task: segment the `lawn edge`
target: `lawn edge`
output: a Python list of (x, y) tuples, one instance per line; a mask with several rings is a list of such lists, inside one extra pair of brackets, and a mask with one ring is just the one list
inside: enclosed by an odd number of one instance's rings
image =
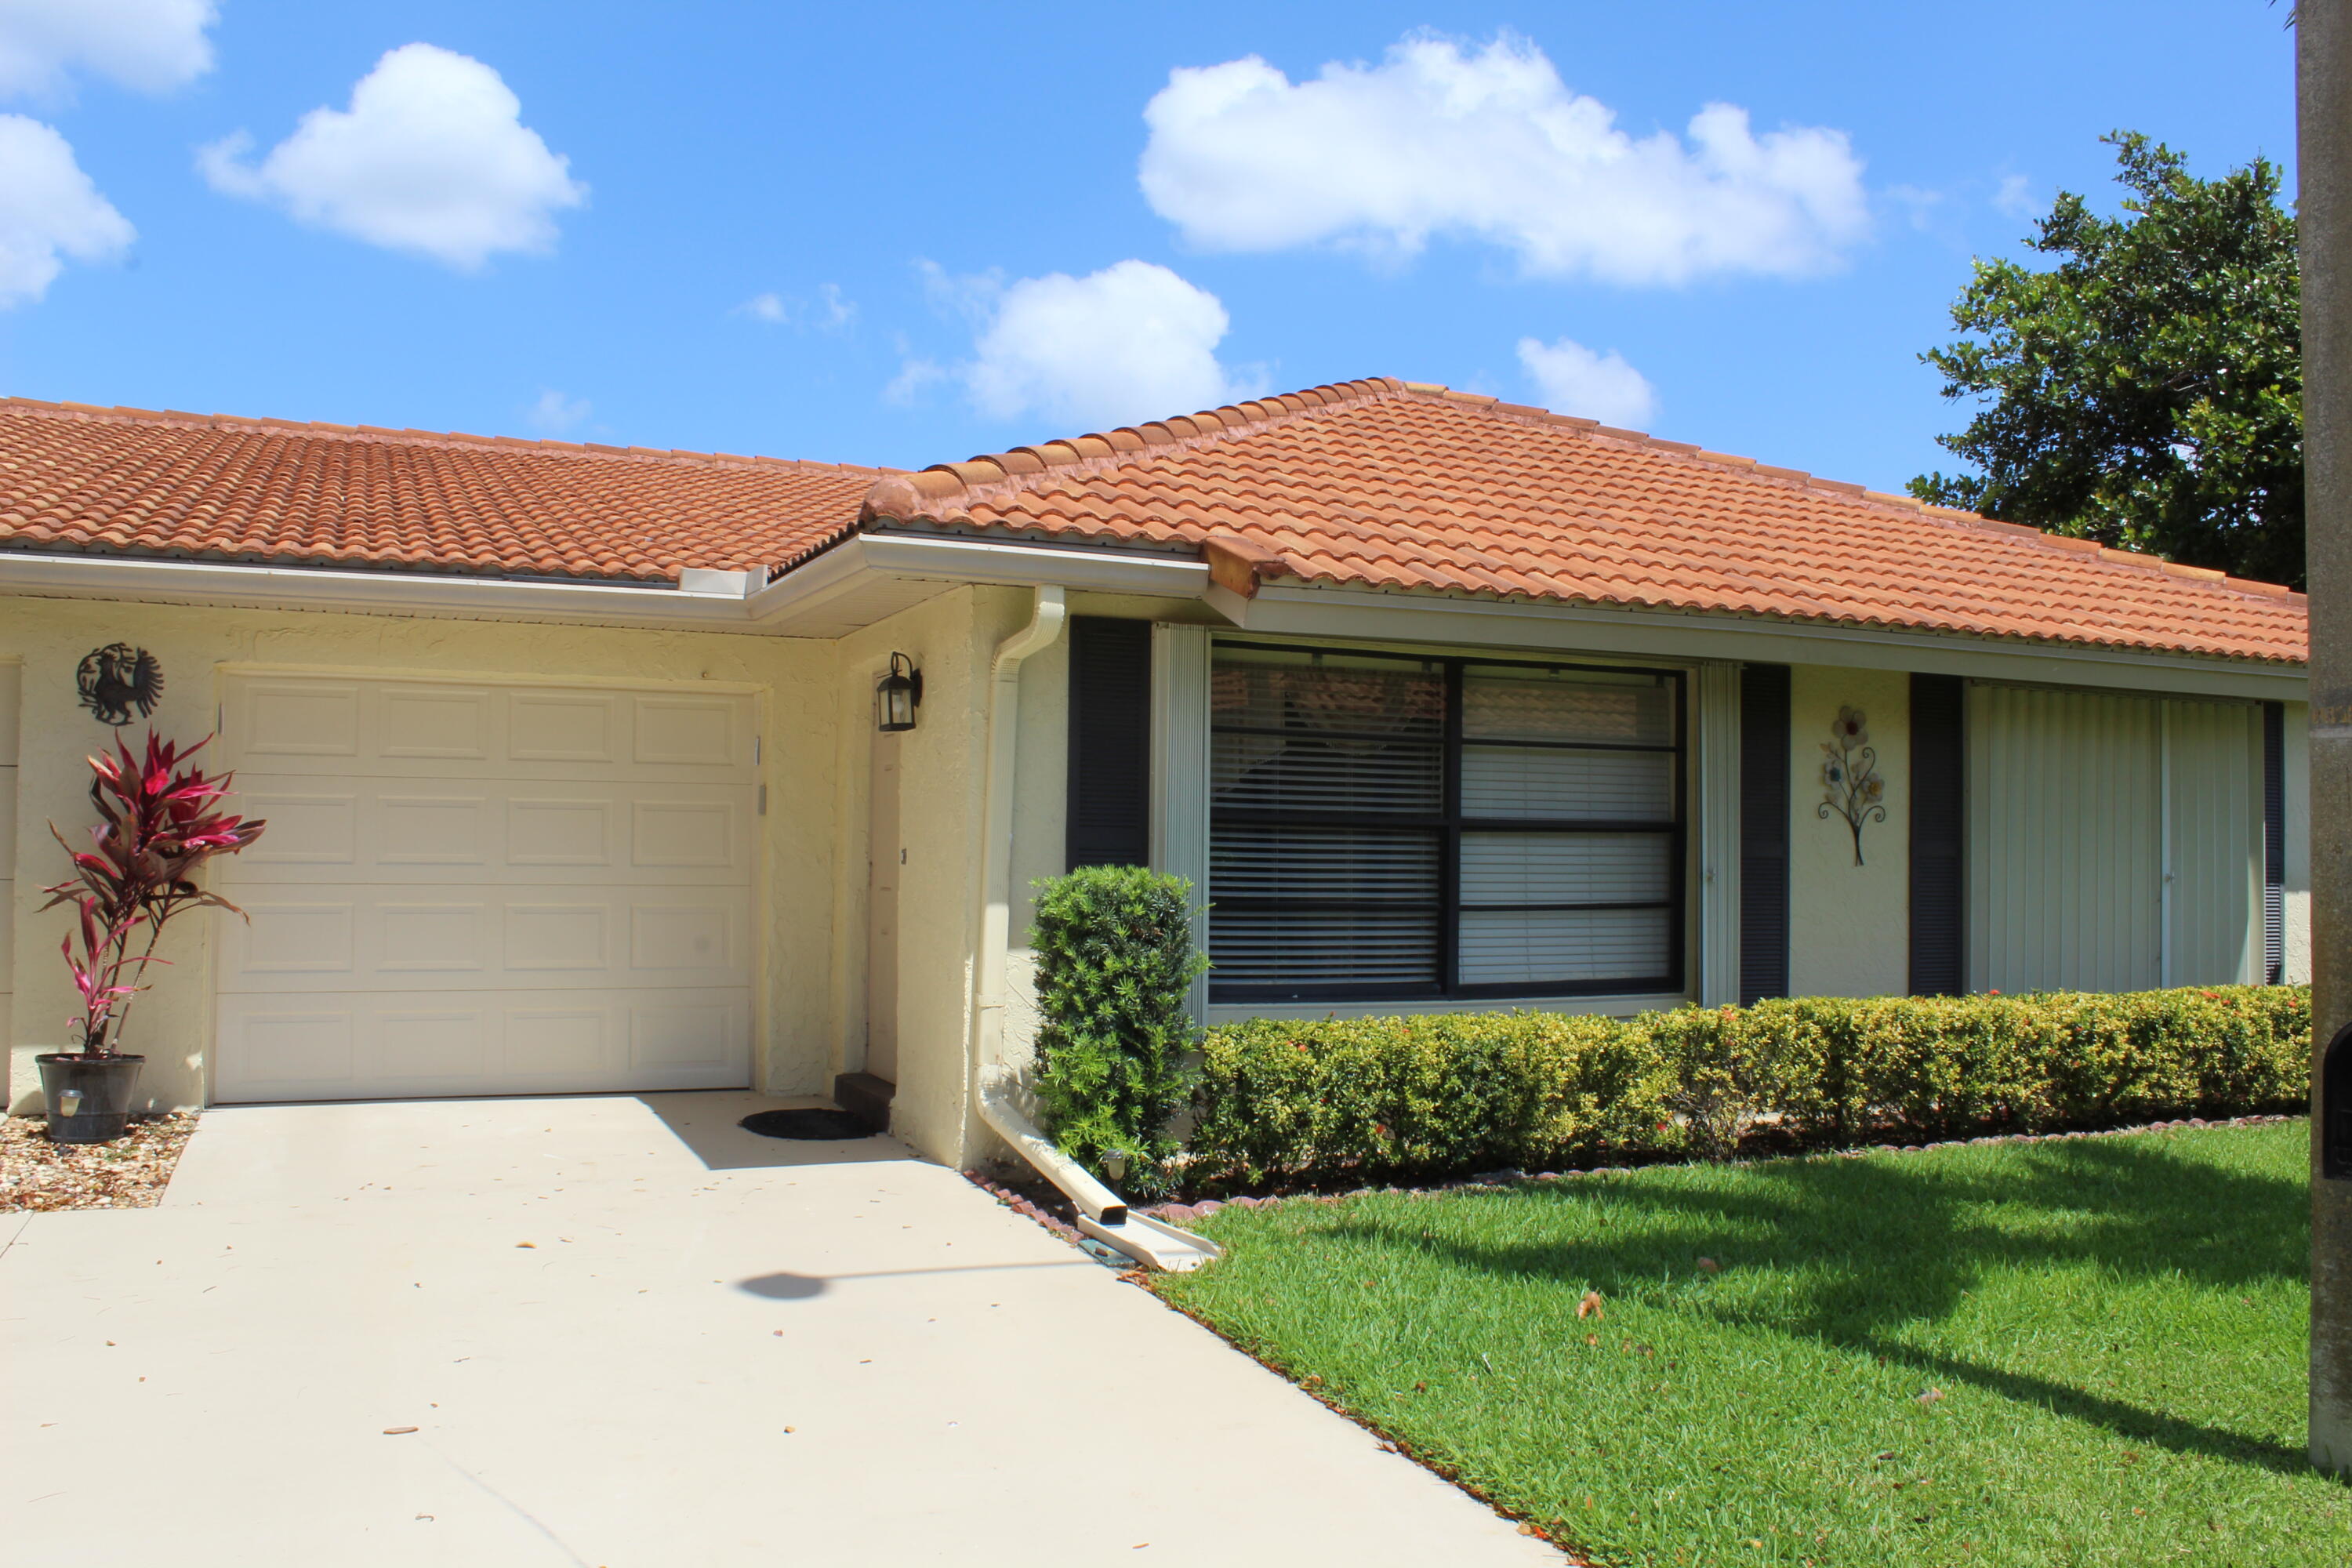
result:
[[(1370, 1195), (1415, 1195), (1483, 1189), (1498, 1190), (1669, 1165), (1752, 1166), (1783, 1162), (1859, 1158), (1877, 1154), (1917, 1154), (1957, 1148), (2136, 1136), (2153, 1132), (2257, 1127), (2308, 1120), (2307, 1113), (2280, 1112), (2222, 1118), (2183, 1118), (2115, 1127), (2033, 1133), (1992, 1134), (1906, 1144), (1885, 1143), (1722, 1161), (1688, 1160), (1538, 1173), (1493, 1171), (1426, 1185), (1366, 1187), (1342, 1193), (1294, 1192), (1142, 1207), (1135, 1211), (1179, 1226), (1226, 1207), (1258, 1208), (1299, 1203), (1327, 1205)], [(1586, 1548), (1556, 1533), (1566, 1522), (1542, 1520), (1493, 1498), (1443, 1460), (1420, 1452), (1409, 1442), (1323, 1390), (1319, 1375), (1298, 1376), (1153, 1286), (1151, 1274), (1139, 1268), (1118, 1276), (1307, 1395), (1329, 1411), (1377, 1437), (1382, 1448), (1412, 1461), (1557, 1551), (1572, 1568), (1604, 1568), (1598, 1561), (1580, 1554)], [(1079, 1250), (1085, 1239), (1076, 1226), (1025, 1194), (978, 1170), (966, 1170), (966, 1178), (1006, 1206)]]
[(2309, 1121), (2308, 1112), (2263, 1112), (2227, 1118), (2186, 1118), (2106, 1128), (2079, 1129), (2034, 1133), (1991, 1134), (1914, 1143), (1876, 1143), (1841, 1148), (1772, 1152), (1721, 1161), (1694, 1158), (1602, 1165), (1531, 1173), (1515, 1169), (1500, 1169), (1414, 1185), (1394, 1184), (1360, 1187), (1345, 1191), (1277, 1190), (1261, 1194), (1138, 1206), (1134, 1212), (1181, 1226), (1227, 1207), (1257, 1208), (1289, 1203), (1328, 1205), (1369, 1195), (1413, 1195), (1478, 1189), (1494, 1190), (1632, 1172), (1697, 1166), (1740, 1168), (1790, 1162), (1853, 1159), (1880, 1154), (1919, 1154), (1948, 1149), (2134, 1136), (2160, 1131), (2252, 1127)]

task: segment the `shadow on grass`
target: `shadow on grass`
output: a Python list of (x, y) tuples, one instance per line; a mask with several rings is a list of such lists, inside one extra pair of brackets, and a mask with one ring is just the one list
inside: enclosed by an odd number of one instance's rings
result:
[[(2307, 1258), (2307, 1194), (2303, 1183), (2186, 1159), (2153, 1139), (2101, 1139), (2002, 1147), (2000, 1160), (1795, 1158), (1733, 1169), (1695, 1167), (1513, 1188), (1498, 1201), (1527, 1206), (1529, 1240), (1481, 1244), (1423, 1235), (1417, 1224), (1341, 1220), (1326, 1234), (1437, 1256), (1466, 1269), (1635, 1296), (1675, 1275), (1688, 1276), (1701, 1253), (1751, 1266), (1793, 1268), (1797, 1296), (1769, 1310), (1728, 1303), (1707, 1309), (1724, 1322), (1783, 1333), (1909, 1366), (2161, 1447), (2285, 1472), (2307, 1468), (2302, 1450), (2122, 1402), (2045, 1378), (1905, 1343), (1897, 1330), (1949, 1317), (1966, 1292), (2006, 1268), (2077, 1263), (2149, 1279), (2173, 1275), (2218, 1291), (2305, 1276)], [(1547, 1235), (1542, 1206), (1581, 1205), (1638, 1220), (1623, 1240), (1582, 1226), (1572, 1247)]]

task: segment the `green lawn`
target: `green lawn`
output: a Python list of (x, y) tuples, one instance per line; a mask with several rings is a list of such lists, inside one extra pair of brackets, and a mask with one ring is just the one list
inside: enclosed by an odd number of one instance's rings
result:
[[(1218, 1212), (1198, 1225), (1230, 1254), (1208, 1270), (1154, 1279), (1162, 1296), (1469, 1486), (1601, 1563), (1704, 1563), (2327, 1564), (2352, 1563), (2352, 1489), (2311, 1475), (2304, 1461), (2307, 1128), (2297, 1123), (1613, 1173), (1496, 1191), (1377, 1195)], [(1599, 1316), (1578, 1317), (1588, 1290), (1602, 1299)]]

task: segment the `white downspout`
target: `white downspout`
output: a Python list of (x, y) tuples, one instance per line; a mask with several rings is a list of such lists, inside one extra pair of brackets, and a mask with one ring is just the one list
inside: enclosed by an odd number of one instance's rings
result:
[(1149, 1266), (1178, 1271), (1192, 1268), (1219, 1255), (1213, 1243), (1129, 1212), (1122, 1199), (1055, 1147), (1014, 1102), (1016, 1078), (1002, 1060), (1010, 933), (1013, 843), (1021, 668), (1027, 658), (1055, 642), (1067, 620), (1065, 590), (1059, 585), (1036, 586), (1029, 625), (1000, 643), (993, 657), (985, 739), (982, 889), (970, 1052), (976, 1106), (984, 1122), (1067, 1196), (1078, 1209), (1080, 1229)]

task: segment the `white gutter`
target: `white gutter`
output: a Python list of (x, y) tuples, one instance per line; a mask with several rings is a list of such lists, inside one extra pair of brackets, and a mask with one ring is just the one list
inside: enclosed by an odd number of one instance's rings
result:
[(745, 600), (741, 593), (687, 592), (663, 585), (519, 580), (461, 575), (236, 564), (176, 560), (0, 550), (0, 590), (40, 595), (402, 614), (441, 612), (488, 618), (548, 618), (634, 624), (649, 620), (718, 626), (743, 621)]
[(1013, 829), (1021, 668), (1027, 658), (1055, 642), (1066, 620), (1066, 591), (1059, 585), (1036, 586), (1030, 624), (998, 645), (992, 663), (985, 743), (981, 910), (970, 1051), (976, 1108), (984, 1121), (1076, 1205), (1080, 1230), (1150, 1267), (1175, 1271), (1192, 1269), (1220, 1255), (1214, 1243), (1130, 1212), (1121, 1198), (1056, 1148), (1016, 1104), (1017, 1076), (1002, 1061), (1010, 931)]
[(751, 574), (688, 569), (678, 585), (517, 579), (445, 574), (264, 565), (83, 553), (0, 550), (0, 593), (240, 606), (832, 637), (906, 607), (907, 598), (890, 589), (898, 583), (1055, 584), (1076, 590), (1183, 599), (1197, 599), (1209, 582), (1205, 563), (1182, 556), (917, 534), (866, 533), (856, 536), (764, 584), (754, 585)]

